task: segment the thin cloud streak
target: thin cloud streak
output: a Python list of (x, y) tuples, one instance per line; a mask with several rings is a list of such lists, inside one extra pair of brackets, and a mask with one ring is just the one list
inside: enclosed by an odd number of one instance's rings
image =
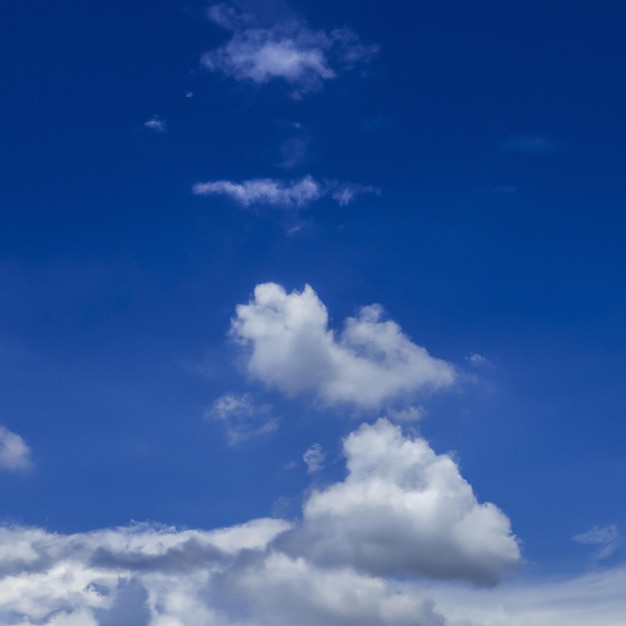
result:
[(198, 183), (192, 187), (193, 194), (200, 196), (210, 196), (215, 195), (228, 197), (244, 207), (263, 206), (286, 210), (296, 210), (303, 209), (324, 197), (329, 196), (341, 206), (345, 206), (353, 202), (357, 195), (367, 193), (380, 194), (380, 190), (372, 186), (344, 183), (333, 181), (320, 182), (308, 175), (298, 180), (287, 181), (268, 178), (251, 179), (240, 182), (222, 180)]
[(218, 421), (224, 424), (228, 443), (232, 446), (236, 446), (246, 440), (265, 435), (277, 430), (279, 423), (279, 419), (273, 416), (271, 406), (256, 404), (248, 394), (238, 396), (234, 394), (225, 394), (216, 400), (213, 404), (204, 414), (204, 419), (208, 421)]

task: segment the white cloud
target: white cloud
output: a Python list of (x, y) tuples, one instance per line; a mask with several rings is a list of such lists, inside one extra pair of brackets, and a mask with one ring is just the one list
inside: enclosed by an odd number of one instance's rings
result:
[(303, 455), (303, 459), (307, 467), (307, 473), (314, 473), (321, 470), (324, 466), (326, 455), (321, 445), (316, 443), (311, 446)]
[(621, 545), (621, 539), (619, 531), (615, 524), (611, 524), (603, 527), (595, 526), (589, 531), (575, 535), (571, 538), (577, 542), (583, 544), (599, 546), (594, 556), (598, 560), (610, 557)]
[(626, 613), (626, 567), (623, 565), (582, 575), (570, 575), (549, 579), (539, 578), (508, 582), (495, 589), (467, 589), (437, 584), (430, 586), (429, 592), (439, 610), (446, 616), (448, 626), (553, 626), (557, 625), (578, 626), (623, 626)]
[(477, 353), (474, 353), (466, 357), (466, 359), (472, 366), (477, 367), (483, 367), (489, 365), (490, 361), (485, 357)]
[(247, 439), (275, 431), (278, 427), (279, 420), (272, 416), (271, 407), (267, 405), (256, 405), (247, 393), (241, 396), (232, 394), (225, 394), (216, 400), (210, 408), (205, 413), (204, 417), (208, 420), (215, 420), (223, 422), (225, 426), (227, 439), (230, 445), (236, 445)]
[(268, 178), (252, 179), (236, 182), (224, 180), (197, 183), (193, 186), (192, 190), (195, 195), (220, 195), (229, 197), (243, 206), (264, 205), (285, 209), (302, 209), (325, 196), (330, 196), (341, 206), (345, 206), (354, 200), (358, 194), (367, 193), (381, 193), (376, 187), (347, 183), (343, 184), (335, 181), (318, 182), (312, 176), (308, 175), (299, 180), (286, 181)]
[(16, 528), (0, 528), (0, 624), (44, 624), (48, 626), (108, 626), (131, 623), (135, 626), (182, 626), (188, 624), (231, 624), (228, 619), (219, 617), (207, 588), (212, 577), (232, 566), (241, 553), (261, 554), (276, 535), (290, 527), (283, 520), (261, 519), (240, 526), (211, 532), (190, 530), (183, 531), (146, 524), (71, 535), (49, 533), (40, 529)]
[(167, 124), (157, 116), (155, 115), (144, 123), (144, 126), (150, 130), (157, 133), (161, 133), (166, 132), (167, 128)]
[(0, 468), (11, 471), (27, 470), (32, 466), (30, 449), (21, 436), (8, 430), (0, 425)]
[(269, 626), (316, 626), (323, 625), (334, 626), (445, 626), (445, 619), (435, 611), (431, 602), (416, 588), (410, 593), (399, 592), (391, 582), (359, 574), (348, 568), (332, 569), (318, 568), (301, 558), (292, 558), (276, 551), (245, 569), (227, 577), (227, 583), (223, 588), (234, 601), (247, 598), (257, 623)]
[(345, 439), (344, 446), (349, 473), (345, 481), (313, 493), (305, 504), (303, 526), (285, 537), (285, 547), (292, 553), (306, 555), (316, 563), (333, 566), (351, 566), (373, 575), (412, 575), (433, 578), (460, 578), (479, 584), (495, 584), (502, 574), (519, 564), (520, 553), (517, 541), (511, 533), (509, 520), (494, 504), (477, 502), (471, 487), (462, 477), (457, 466), (449, 455), (436, 455), (423, 438), (405, 439), (400, 428), (381, 418), (373, 425), (365, 424)]
[(136, 626), (187, 626), (191, 624), (218, 626), (441, 626), (548, 626), (563, 624), (570, 626), (623, 626), (626, 609), (626, 570), (623, 566), (559, 580), (530, 580), (506, 583), (495, 589), (479, 589), (442, 582), (413, 580), (401, 582), (360, 573), (349, 567), (320, 567), (305, 558), (289, 556), (274, 546), (281, 533), (290, 527), (285, 521), (267, 519), (217, 531), (180, 530), (144, 525), (69, 535), (17, 527), (0, 529), (0, 554), (14, 553), (13, 559), (0, 558), (0, 623), (15, 626), (117, 626), (124, 623)]
[(304, 21), (292, 18), (275, 22), (270, 25), (261, 25), (252, 15), (239, 13), (232, 5), (220, 4), (209, 8), (208, 18), (221, 27), (231, 32), (231, 38), (222, 46), (203, 55), (201, 62), (206, 69), (219, 72), (238, 80), (248, 80), (258, 84), (264, 84), (274, 79), (282, 79), (295, 88), (295, 95), (320, 89), (325, 81), (334, 79), (342, 72), (351, 68), (356, 64), (369, 61), (378, 51), (378, 46), (363, 44), (350, 29), (336, 29), (329, 32), (311, 29)]
[[(622, 566), (559, 580), (506, 581), (498, 588), (475, 588), (444, 579), (459, 576), (475, 582), (490, 582), (518, 558), (517, 545), (508, 531), (508, 520), (492, 505), (479, 505), (449, 456), (437, 456), (422, 439), (405, 438), (398, 428), (381, 419), (375, 426), (363, 425), (344, 441), (349, 473), (346, 480), (313, 493), (306, 502), (302, 521), (295, 525), (284, 520), (267, 518), (213, 531), (176, 529), (148, 523), (68, 535), (32, 528), (0, 526), (0, 623), (15, 626), (118, 626), (186, 626), (191, 623), (218, 626), (487, 626), (623, 625), (626, 612), (626, 568)], [(597, 544), (613, 539), (617, 532), (608, 526), (583, 534), (584, 540)], [(434, 554), (440, 563), (432, 571)], [(327, 552), (334, 544), (339, 555)], [(393, 577), (399, 572), (416, 577)]]
[(380, 195), (380, 189), (373, 186), (348, 183), (344, 184), (335, 184), (334, 189), (331, 193), (331, 197), (338, 202), (339, 206), (346, 206), (352, 202), (357, 196), (366, 193), (372, 193), (376, 195)]
[(326, 404), (347, 403), (367, 408), (374, 408), (387, 398), (426, 389), (435, 389), (451, 385), (455, 379), (454, 367), (444, 361), (431, 357), (425, 349), (412, 343), (395, 322), (381, 320), (384, 311), (378, 304), (362, 308), (355, 317), (348, 318), (341, 333), (337, 336), (328, 327), (328, 312), (311, 287), (307, 285), (302, 292), (286, 293), (283, 287), (272, 282), (256, 286), (253, 299), (249, 304), (237, 306), (231, 329), (232, 335), (249, 349), (247, 368), (251, 376), (290, 395), (312, 390)]
[(201, 183), (197, 183), (193, 188), (193, 193), (197, 195), (224, 195), (229, 197), (246, 207), (257, 204), (263, 204), (275, 207), (291, 209), (296, 208), (302, 208), (323, 196), (324, 192), (321, 185), (310, 176), (306, 176), (298, 181), (285, 182), (272, 179), (252, 179), (237, 183), (225, 180)]

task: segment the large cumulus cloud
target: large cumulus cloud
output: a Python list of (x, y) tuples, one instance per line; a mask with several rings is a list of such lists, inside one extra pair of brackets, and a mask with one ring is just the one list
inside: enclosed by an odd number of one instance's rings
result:
[(509, 520), (494, 504), (478, 502), (470, 485), (463, 479), (455, 462), (447, 455), (437, 455), (423, 438), (410, 439), (403, 436), (401, 429), (382, 419), (372, 425), (364, 425), (347, 437), (344, 446), (349, 473), (345, 480), (313, 493), (305, 503), (303, 525), (285, 538), (285, 549), (305, 554), (317, 563), (335, 566), (349, 565), (375, 575), (411, 575), (440, 578), (462, 578), (477, 584), (494, 584), (504, 572), (519, 563), (520, 553), (517, 541), (511, 532)]
[(447, 362), (430, 356), (424, 348), (413, 343), (393, 320), (383, 321), (383, 309), (378, 304), (362, 308), (355, 317), (348, 318), (341, 333), (337, 335), (329, 328), (327, 309), (309, 285), (300, 292), (287, 293), (283, 287), (273, 282), (257, 285), (250, 303), (237, 306), (232, 325), (232, 335), (249, 349), (247, 368), (253, 377), (290, 395), (310, 390), (328, 405), (347, 403), (361, 407), (376, 407), (383, 401), (399, 394), (449, 386), (455, 381), (454, 368)]

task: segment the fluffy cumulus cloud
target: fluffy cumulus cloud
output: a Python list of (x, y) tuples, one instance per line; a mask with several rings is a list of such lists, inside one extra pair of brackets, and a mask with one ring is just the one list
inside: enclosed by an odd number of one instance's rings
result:
[(245, 440), (275, 431), (278, 427), (280, 421), (272, 415), (272, 408), (268, 405), (255, 403), (247, 393), (240, 396), (233, 394), (225, 394), (216, 400), (204, 415), (205, 420), (218, 421), (224, 424), (229, 445), (237, 445)]
[(21, 471), (29, 469), (32, 465), (31, 460), (31, 450), (21, 436), (9, 430), (4, 427), (0, 426), (0, 469), (11, 471)]
[(221, 180), (197, 183), (193, 186), (192, 190), (195, 195), (205, 196), (218, 195), (228, 197), (244, 207), (260, 206), (264, 205), (276, 208), (293, 210), (302, 209), (314, 202), (324, 197), (329, 196), (341, 206), (345, 206), (353, 201), (357, 195), (365, 193), (380, 193), (376, 187), (332, 181), (320, 182), (308, 175), (298, 180), (287, 181), (268, 178), (251, 179), (238, 182)]
[(354, 32), (346, 28), (333, 30), (329, 32), (311, 29), (304, 21), (291, 17), (265, 24), (255, 15), (238, 11), (232, 4), (218, 4), (208, 10), (209, 19), (230, 33), (230, 38), (225, 44), (203, 55), (201, 62), (206, 69), (222, 73), (237, 80), (246, 80), (259, 84), (263, 84), (275, 79), (286, 81), (294, 88), (294, 95), (319, 90), (326, 81), (334, 79), (342, 72), (371, 59), (377, 52), (377, 46), (363, 44)]
[(349, 473), (345, 481), (313, 493), (305, 504), (303, 526), (285, 538), (286, 549), (304, 553), (316, 563), (335, 566), (348, 565), (377, 576), (400, 575), (465, 579), (477, 584), (493, 585), (502, 574), (519, 563), (520, 553), (517, 541), (511, 532), (509, 520), (494, 504), (478, 502), (469, 484), (463, 479), (455, 462), (447, 455), (437, 455), (423, 438), (405, 439), (400, 428), (382, 418), (373, 425), (363, 425), (345, 440), (344, 447)]
[(377, 407), (384, 400), (400, 394), (449, 386), (455, 381), (455, 369), (445, 361), (434, 358), (423, 348), (413, 343), (394, 321), (384, 321), (382, 308), (376, 304), (362, 308), (355, 317), (348, 318), (341, 333), (335, 334), (328, 326), (328, 314), (326, 308), (308, 284), (301, 292), (286, 293), (283, 287), (272, 282), (256, 286), (251, 303), (237, 306), (231, 330), (233, 336), (248, 348), (247, 369), (253, 377), (290, 395), (310, 390), (328, 405), (345, 403), (367, 408)]

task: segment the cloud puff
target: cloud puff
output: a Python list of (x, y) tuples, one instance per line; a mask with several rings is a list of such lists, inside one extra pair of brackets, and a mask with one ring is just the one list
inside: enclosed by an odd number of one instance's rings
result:
[(204, 419), (221, 421), (225, 425), (227, 439), (230, 445), (236, 445), (247, 439), (272, 432), (278, 428), (279, 420), (271, 415), (271, 407), (267, 405), (256, 405), (247, 393), (241, 396), (233, 394), (225, 394), (216, 400), (210, 408), (205, 412)]
[(284, 209), (301, 209), (325, 196), (331, 196), (340, 206), (344, 206), (353, 201), (356, 195), (364, 193), (381, 193), (376, 187), (348, 183), (344, 184), (333, 181), (323, 183), (316, 181), (312, 176), (308, 175), (299, 180), (287, 181), (268, 178), (252, 179), (236, 182), (226, 180), (198, 183), (193, 186), (192, 190), (195, 195), (220, 195), (229, 197), (244, 207), (263, 205)]
[(477, 353), (473, 353), (466, 357), (466, 359), (472, 366), (477, 367), (484, 367), (490, 365), (490, 361), (485, 357)]
[(144, 123), (144, 127), (152, 131), (157, 133), (161, 133), (166, 132), (167, 128), (167, 124), (157, 116), (155, 115)]
[(209, 8), (208, 18), (221, 27), (231, 32), (231, 38), (222, 46), (203, 55), (201, 62), (206, 69), (219, 72), (238, 80), (248, 80), (258, 84), (264, 84), (274, 79), (284, 80), (296, 89), (295, 95), (320, 89), (325, 81), (334, 79), (342, 72), (360, 63), (369, 61), (378, 51), (378, 46), (363, 44), (351, 29), (335, 29), (329, 32), (311, 29), (305, 22), (297, 19), (280, 20), (269, 26), (260, 26), (252, 15), (239, 13), (232, 5), (220, 4)]
[(376, 195), (380, 195), (380, 190), (373, 186), (347, 183), (345, 184), (336, 184), (334, 188), (331, 192), (331, 197), (341, 206), (345, 206), (351, 203), (355, 198), (358, 195), (366, 193), (372, 193)]
[(237, 306), (231, 329), (232, 336), (249, 349), (247, 367), (251, 376), (290, 395), (312, 390), (326, 404), (346, 403), (366, 408), (374, 408), (387, 398), (422, 389), (435, 389), (451, 385), (455, 379), (454, 368), (447, 362), (431, 357), (425, 349), (412, 343), (394, 321), (382, 321), (383, 310), (378, 304), (362, 308), (355, 317), (348, 318), (341, 333), (337, 336), (328, 327), (328, 312), (312, 288), (307, 285), (303, 291), (287, 294), (282, 286), (267, 282), (254, 288), (254, 297), (249, 304)]
[(400, 428), (381, 418), (373, 425), (363, 425), (346, 438), (344, 445), (349, 473), (345, 481), (313, 493), (305, 504), (303, 525), (285, 539), (286, 550), (306, 555), (316, 563), (334, 566), (349, 565), (376, 576), (401, 575), (465, 579), (480, 585), (493, 585), (503, 573), (520, 563), (519, 545), (511, 532), (509, 520), (494, 504), (479, 504), (470, 485), (463, 479), (456, 464), (449, 456), (435, 454), (423, 438), (405, 439)]
[(0, 426), (0, 469), (15, 471), (27, 470), (32, 466), (30, 449), (21, 436), (8, 430), (4, 427)]
[(326, 454), (321, 445), (316, 443), (311, 446), (303, 455), (303, 459), (307, 467), (307, 473), (313, 473), (319, 471), (323, 468), (326, 458)]

